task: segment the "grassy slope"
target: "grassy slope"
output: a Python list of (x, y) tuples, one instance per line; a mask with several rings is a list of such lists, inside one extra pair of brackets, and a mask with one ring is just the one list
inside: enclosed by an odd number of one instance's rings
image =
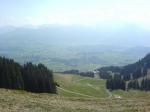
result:
[[(112, 92), (113, 96), (118, 95), (119, 95), (123, 98), (120, 99), (116, 98), (108, 98), (108, 94), (105, 90), (104, 85), (105, 87), (105, 81), (101, 80), (94, 79), (88, 78), (84, 78), (79, 76), (71, 75), (67, 75), (61, 76), (63, 75), (56, 74), (55, 76), (55, 80), (59, 83), (61, 87), (70, 91), (74, 91), (79, 93), (91, 95), (97, 98), (93, 98), (75, 94), (72, 94), (58, 89), (58, 95), (46, 94), (40, 94), (28, 93), (24, 91), (10, 90), (4, 89), (0, 89), (0, 112), (53, 112), (149, 112), (150, 108), (150, 93), (148, 92), (131, 91), (127, 92), (121, 91), (120, 90)], [(84, 90), (87, 89), (86, 91)]]
[(60, 86), (62, 88), (66, 90), (67, 90), (78, 93), (82, 94), (84, 94), (82, 95), (81, 95), (73, 94), (72, 94), (68, 92), (63, 91), (59, 89), (59, 95), (64, 96), (68, 96), (66, 97), (70, 96), (85, 97), (83, 96), (84, 95), (88, 95), (92, 97), (99, 98), (104, 98), (108, 97), (108, 95), (105, 88), (105, 81), (103, 80), (95, 79), (91, 78), (87, 78), (75, 75), (62, 75), (64, 76), (57, 74), (56, 73), (55, 78), (57, 81), (57, 82)]

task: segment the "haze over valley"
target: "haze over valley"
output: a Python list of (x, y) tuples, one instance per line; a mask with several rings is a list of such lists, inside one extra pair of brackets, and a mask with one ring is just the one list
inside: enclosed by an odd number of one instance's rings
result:
[(62, 71), (72, 69), (78, 69), (82, 71), (86, 71), (93, 70), (97, 68), (102, 66), (115, 65), (125, 65), (135, 61), (141, 58), (145, 55), (150, 51), (149, 45), (149, 41), (150, 31), (138, 27), (133, 25), (122, 25), (122, 27), (116, 26), (101, 26), (95, 27), (73, 26), (64, 26), (52, 25), (50, 26), (40, 26), (36, 28), (32, 26), (28, 27), (1, 27), (1, 31), (0, 36), (1, 39), (0, 44), (0, 55), (16, 59), (18, 62), (23, 63), (30, 61), (34, 63), (42, 63), (46, 64), (50, 68), (51, 68), (55, 71)]

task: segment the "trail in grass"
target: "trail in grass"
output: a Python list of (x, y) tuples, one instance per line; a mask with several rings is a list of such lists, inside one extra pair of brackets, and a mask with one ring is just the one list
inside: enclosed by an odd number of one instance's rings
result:
[[(107, 95), (108, 93), (108, 98), (112, 98), (113, 95), (112, 94), (107, 88), (106, 90)], [(89, 83), (86, 84), (86, 85), (96, 90), (98, 90), (98, 88), (97, 88), (91, 84)], [(82, 80), (86, 80), (84, 79), (78, 79), (80, 80), (75, 80), (74, 83), (76, 83)], [(97, 80), (99, 80), (98, 78)]]
[(108, 98), (112, 98), (113, 95), (112, 94), (107, 88), (106, 90), (107, 94), (109, 95)]
[(112, 98), (113, 97), (117, 99), (121, 99), (122, 97), (118, 95), (112, 95), (112, 94), (107, 88), (106, 91), (109, 95), (108, 98)]
[[(71, 90), (66, 89), (61, 87), (56, 87), (59, 89), (65, 92), (73, 94), (82, 96), (92, 98), (96, 99), (94, 98), (98, 99), (100, 98), (93, 96), (85, 94), (79, 92), (75, 92)], [(79, 82), (81, 81), (88, 80), (84, 78), (80, 78), (82, 79), (77, 79), (72, 81), (72, 83), (80, 85), (80, 84), (83, 86), (84, 85), (96, 90), (97, 91), (99, 91), (99, 87), (93, 85), (89, 83), (82, 84)], [(108, 98), (111, 98), (112, 96), (111, 92), (110, 91), (106, 89), (106, 93), (108, 94)], [(98, 79), (93, 79), (96, 80), (100, 80)]]
[[(112, 98), (113, 95), (112, 94), (107, 88), (106, 90), (107, 95), (108, 93), (108, 98)], [(98, 90), (98, 88), (97, 88), (91, 84), (87, 83), (86, 85), (96, 90)], [(79, 80), (74, 80), (73, 83), (78, 83), (80, 81), (86, 80), (84, 79), (77, 79)], [(99, 80), (98, 78), (97, 80)]]
[[(107, 89), (106, 90), (107, 95), (108, 93), (108, 98), (112, 98), (113, 96), (111, 92)], [(87, 87), (88, 86), (96, 90), (98, 90), (98, 88), (97, 88), (91, 84), (89, 83), (87, 83)], [(78, 82), (82, 80), (86, 80), (84, 79), (80, 79), (75, 81), (76, 82)], [(98, 78), (97, 80), (99, 80)], [(119, 97), (120, 97), (120, 96), (119, 95)]]
[(85, 80), (84, 78), (80, 78), (82, 79), (74, 80), (73, 83), (76, 83), (80, 81)]
[(85, 84), (93, 89), (96, 89), (94, 90), (99, 91), (99, 88), (92, 85), (92, 84), (89, 83)]
[(57, 87), (57, 88), (62, 90), (66, 92), (78, 95), (86, 97), (94, 98), (98, 98), (93, 96), (92, 96), (80, 93), (71, 91), (60, 87)]

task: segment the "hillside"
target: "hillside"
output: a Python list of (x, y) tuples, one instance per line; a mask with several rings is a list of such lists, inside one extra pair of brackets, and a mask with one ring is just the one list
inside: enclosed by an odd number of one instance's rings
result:
[[(62, 76), (62, 74), (56, 74), (55, 79), (55, 81), (59, 83), (61, 87), (67, 90), (77, 92), (79, 93), (91, 95), (98, 98), (96, 98), (69, 93), (68, 91), (66, 92), (60, 89), (58, 95), (46, 94), (47, 93), (37, 94), (31, 93), (23, 91), (10, 90), (4, 89), (0, 89), (0, 111), (5, 112), (11, 112), (9, 111), (18, 112), (18, 111), (25, 112), (55, 112), (149, 112), (150, 108), (150, 103), (149, 101), (150, 97), (150, 93), (148, 92), (132, 91), (127, 92), (121, 91), (115, 91), (112, 93), (113, 97), (108, 97), (108, 94), (103, 91), (106, 95), (102, 94), (97, 95), (92, 91), (96, 91), (92, 87), (87, 85), (87, 83), (88, 83), (101, 90), (105, 90), (104, 86), (103, 85), (105, 84), (103, 80), (99, 80), (95, 79), (80, 77), (72, 75), (68, 75)], [(79, 88), (83, 88), (84, 85), (89, 90), (84, 92), (77, 89)], [(91, 93), (88, 92), (90, 91)]]
[(124, 80), (128, 80), (135, 79), (147, 76), (148, 74), (149, 76), (150, 62), (150, 54), (147, 54), (145, 57), (136, 62), (135, 63), (124, 66), (113, 66), (103, 67), (99, 69), (98, 69), (100, 73), (100, 76), (103, 78), (107, 78), (105, 79), (109, 78), (110, 75), (115, 74), (119, 74), (123, 76)]
[(108, 95), (106, 88), (105, 87), (105, 80), (96, 79), (92, 78), (83, 77), (76, 75), (66, 74), (68, 75), (59, 74), (55, 74), (55, 77), (54, 77), (57, 81), (57, 83), (61, 86), (59, 87), (58, 88), (58, 94), (62, 96), (71, 97), (78, 97), (99, 98), (105, 98), (109, 97), (109, 93)]
[(104, 79), (107, 79), (107, 89), (112, 89), (110, 90), (119, 89), (125, 90), (132, 89), (141, 90), (145, 91), (149, 91), (150, 89), (150, 54), (147, 54), (145, 57), (136, 62), (135, 63), (124, 66), (115, 66), (103, 67), (99, 69), (98, 69), (100, 77)]

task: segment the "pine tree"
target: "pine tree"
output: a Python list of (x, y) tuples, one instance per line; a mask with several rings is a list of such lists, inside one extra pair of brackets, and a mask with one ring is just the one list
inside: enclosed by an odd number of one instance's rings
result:
[(45, 92), (56, 93), (56, 84), (55, 84), (52, 71), (51, 71), (43, 65), (41, 64), (37, 65), (31, 64), (33, 63), (28, 63), (23, 66), (22, 66), (15, 62), (11, 59), (7, 59), (3, 57), (0, 57), (0, 88), (16, 89), (20, 89), (32, 92)]

